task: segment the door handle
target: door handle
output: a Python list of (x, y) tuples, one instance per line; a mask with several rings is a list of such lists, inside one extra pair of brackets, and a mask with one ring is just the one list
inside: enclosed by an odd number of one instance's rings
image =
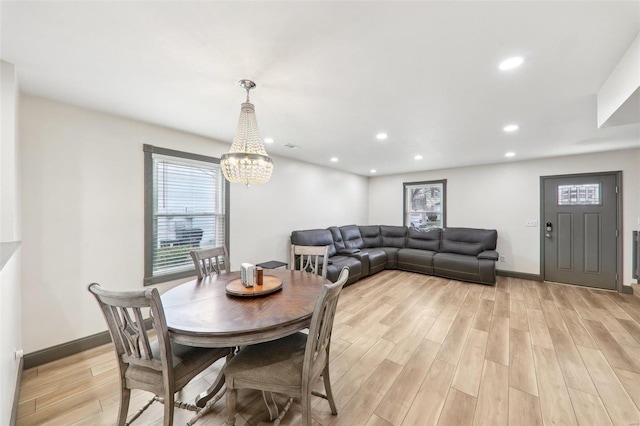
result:
[(546, 233), (545, 236), (547, 238), (552, 238), (551, 234), (550, 233)]

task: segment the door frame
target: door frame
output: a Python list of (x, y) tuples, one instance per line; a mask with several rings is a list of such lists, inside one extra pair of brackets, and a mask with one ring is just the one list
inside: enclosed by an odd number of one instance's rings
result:
[(622, 171), (618, 171), (600, 172), (565, 174), (544, 176), (540, 176), (540, 218), (539, 222), (540, 253), (540, 273), (541, 281), (545, 281), (545, 252), (544, 221), (545, 213), (544, 186), (546, 179), (599, 176), (606, 175), (615, 175), (616, 181), (617, 202), (616, 205), (617, 212), (616, 225), (617, 232), (616, 245), (616, 289), (618, 293), (632, 294), (633, 292), (630, 286), (623, 286), (623, 271), (623, 212)]

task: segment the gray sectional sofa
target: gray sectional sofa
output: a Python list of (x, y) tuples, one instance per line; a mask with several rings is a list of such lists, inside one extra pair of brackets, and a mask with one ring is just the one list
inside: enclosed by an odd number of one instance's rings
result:
[(466, 228), (452, 228), (421, 230), (399, 226), (362, 226), (350, 225), (323, 229), (292, 231), (291, 243), (295, 245), (318, 246), (329, 246), (327, 277), (335, 283), (342, 268), (346, 265), (350, 270), (348, 284), (386, 269), (395, 269), (439, 276), (458, 280), (489, 284), (495, 284), (495, 262), (499, 259), (496, 251), (497, 237), (497, 230)]

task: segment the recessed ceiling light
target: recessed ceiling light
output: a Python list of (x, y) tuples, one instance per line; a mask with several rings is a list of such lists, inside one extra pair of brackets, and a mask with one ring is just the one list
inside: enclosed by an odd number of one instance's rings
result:
[(269, 144), (274, 143), (274, 139), (272, 138), (266, 137), (268, 138), (264, 138), (264, 142)]
[(511, 70), (520, 66), (524, 62), (524, 58), (519, 56), (515, 56), (517, 57), (512, 57), (502, 61), (499, 65), (499, 69), (504, 71)]
[(520, 127), (516, 124), (512, 124), (505, 126), (503, 129), (504, 132), (514, 132), (518, 130), (519, 128)]
[(337, 157), (333, 157), (329, 160), (332, 162), (338, 162), (338, 158)]
[(505, 155), (505, 157), (513, 157), (515, 156), (515, 152), (507, 152)]
[(378, 171), (376, 169), (372, 169), (371, 168), (370, 173), (374, 174)]
[(376, 139), (380, 140), (384, 140), (388, 138), (388, 135), (385, 133), (379, 133), (376, 135)]
[(413, 158), (416, 160), (422, 160), (423, 158), (423, 156), (421, 155), (417, 155)]

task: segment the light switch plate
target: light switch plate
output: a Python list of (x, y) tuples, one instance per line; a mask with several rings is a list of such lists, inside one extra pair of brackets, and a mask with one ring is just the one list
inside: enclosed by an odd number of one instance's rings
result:
[(526, 226), (529, 227), (537, 227), (538, 225), (538, 221), (536, 220), (530, 220), (526, 222)]

